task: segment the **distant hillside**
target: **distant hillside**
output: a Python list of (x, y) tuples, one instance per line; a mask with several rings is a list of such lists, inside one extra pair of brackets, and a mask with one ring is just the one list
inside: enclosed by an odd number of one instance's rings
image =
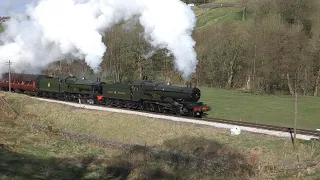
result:
[(211, 9), (203, 8), (195, 8), (194, 10), (197, 17), (197, 23), (196, 27), (198, 28), (202, 28), (207, 26), (211, 26), (218, 23), (226, 21), (239, 20), (241, 19), (241, 15), (237, 9), (238, 8), (232, 7), (228, 7), (224, 8)]
[[(227, 20), (228, 21), (236, 21), (241, 20), (242, 16), (242, 9), (236, 2), (235, 4), (236, 0), (217, 0), (213, 3), (201, 5), (194, 7), (194, 11), (196, 15), (197, 19), (197, 28), (200, 28), (213, 25), (217, 23), (223, 22)], [(3, 22), (9, 19), (8, 17), (0, 17), (0, 32), (3, 32), (4, 28), (1, 22)]]
[(4, 16), (0, 16), (0, 33), (4, 31), (4, 28), (2, 24), (3, 23), (9, 20), (10, 18), (11, 17)]
[(219, 23), (227, 21), (240, 21), (242, 18), (242, 8), (240, 4), (236, 3), (234, 3), (230, 0), (228, 1), (217, 1), (216, 3), (201, 5), (198, 6), (193, 9), (196, 15), (197, 19), (197, 23), (196, 28), (201, 28), (211, 26), (216, 24)]
[(5, 16), (0, 16), (0, 23), (8, 21), (10, 18), (11, 17)]
[(0, 24), (0, 33), (3, 32), (4, 29), (1, 23)]

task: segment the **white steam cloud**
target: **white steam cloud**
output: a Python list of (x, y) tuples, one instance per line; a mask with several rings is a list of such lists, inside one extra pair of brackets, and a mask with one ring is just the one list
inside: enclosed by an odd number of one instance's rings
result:
[(122, 20), (129, 20), (138, 15), (140, 24), (144, 27), (144, 36), (151, 45), (155, 47), (165, 47), (174, 55), (176, 68), (178, 71), (182, 72), (185, 79), (188, 79), (195, 70), (197, 65), (196, 54), (194, 49), (195, 43), (191, 35), (196, 22), (196, 18), (191, 8), (179, 0), (40, 0), (33, 4), (29, 4), (25, 15), (13, 16), (11, 20), (6, 23), (6, 31), (0, 35), (0, 41), (4, 44), (0, 45), (0, 73), (4, 72), (6, 67), (3, 64), (10, 59), (13, 62), (12, 67), (19, 72), (37, 73), (51, 63), (57, 60), (65, 58), (72, 58), (85, 59), (88, 65), (97, 72), (103, 56), (107, 48), (102, 42), (102, 35), (104, 31)]

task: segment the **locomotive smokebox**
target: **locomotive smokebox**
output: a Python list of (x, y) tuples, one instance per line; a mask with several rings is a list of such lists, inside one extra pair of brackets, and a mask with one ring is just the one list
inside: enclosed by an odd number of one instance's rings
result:
[(201, 93), (200, 89), (199, 89), (195, 87), (196, 88), (193, 88), (191, 95), (191, 97), (190, 101), (192, 102), (196, 102), (200, 99), (201, 95)]

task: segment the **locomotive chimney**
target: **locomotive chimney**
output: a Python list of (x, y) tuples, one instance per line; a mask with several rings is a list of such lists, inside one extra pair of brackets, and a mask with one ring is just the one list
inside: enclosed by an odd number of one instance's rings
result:
[(187, 81), (186, 83), (187, 87), (192, 87), (192, 82), (191, 81)]
[(192, 82), (194, 83), (194, 88), (198, 87), (197, 86), (197, 79), (196, 78), (192, 78)]

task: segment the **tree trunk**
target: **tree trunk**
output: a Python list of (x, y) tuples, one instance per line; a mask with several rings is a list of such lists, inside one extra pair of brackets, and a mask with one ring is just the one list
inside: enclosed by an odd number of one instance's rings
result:
[(59, 62), (59, 70), (60, 76), (62, 73), (62, 64), (60, 60)]
[(138, 41), (138, 52), (137, 50), (138, 56), (138, 66), (139, 78), (142, 80), (143, 79), (142, 68), (141, 56), (140, 53), (141, 55), (140, 51), (141, 51), (139, 47), (140, 47), (141, 39), (140, 35)]
[(265, 92), (268, 94), (270, 94), (270, 90), (271, 90), (269, 82), (265, 82)]
[(317, 75), (316, 80), (315, 78), (314, 92), (314, 97), (318, 96), (318, 89), (320, 78), (320, 70), (319, 68)]
[(115, 61), (116, 59), (115, 66), (116, 82), (120, 82), (121, 81), (120, 76), (122, 72), (121, 71), (120, 53), (121, 53), (120, 49), (119, 48), (118, 52), (119, 53), (115, 52), (115, 59), (114, 57)]
[(142, 64), (140, 55), (137, 56), (139, 56), (138, 59), (139, 57), (138, 62), (138, 67), (139, 77), (142, 81), (142, 75), (143, 77), (142, 72)]
[(246, 15), (247, 9), (246, 5), (244, 5), (243, 10), (243, 15), (242, 20), (243, 22), (246, 18)]
[(287, 78), (289, 91), (291, 95), (294, 95), (294, 91), (292, 86), (290, 76), (288, 72), (287, 74)]
[(246, 85), (245, 89), (251, 91), (252, 87), (251, 89), (251, 75), (249, 74), (246, 81)]
[[(256, 82), (255, 84), (256, 72), (256, 63), (257, 49), (257, 43), (255, 43), (254, 53), (253, 66), (253, 71), (252, 80), (251, 84), (252, 82), (251, 89), (252, 87), (252, 92), (255, 92), (255, 86)], [(257, 36), (256, 39), (257, 41)]]
[(233, 83), (234, 75), (235, 71), (234, 73), (234, 67), (235, 63), (238, 53), (236, 53), (233, 58), (231, 62), (230, 61), (230, 66), (228, 75), (229, 77), (228, 76), (227, 86), (225, 87), (229, 88), (233, 88)]
[(305, 75), (304, 73), (305, 78), (304, 80), (305, 82), (304, 81), (303, 95), (306, 96), (307, 95), (308, 87), (308, 77), (307, 68), (305, 68)]

